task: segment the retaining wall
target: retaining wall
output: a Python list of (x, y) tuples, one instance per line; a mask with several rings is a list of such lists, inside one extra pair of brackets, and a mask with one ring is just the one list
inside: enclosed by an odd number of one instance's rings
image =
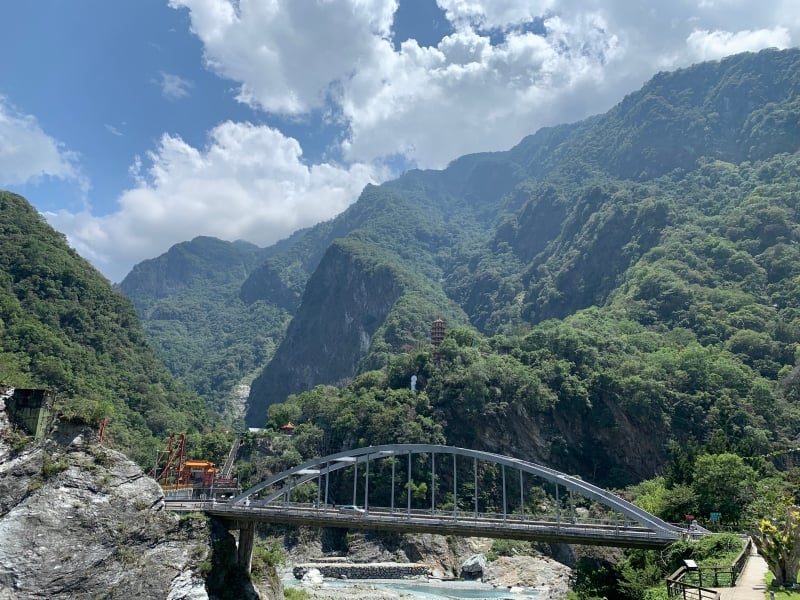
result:
[(321, 562), (317, 563), (307, 563), (296, 565), (293, 569), (293, 575), (300, 580), (310, 569), (315, 568), (325, 577), (330, 578), (365, 579), (393, 579), (427, 575), (429, 570), (427, 565), (418, 563), (341, 563)]

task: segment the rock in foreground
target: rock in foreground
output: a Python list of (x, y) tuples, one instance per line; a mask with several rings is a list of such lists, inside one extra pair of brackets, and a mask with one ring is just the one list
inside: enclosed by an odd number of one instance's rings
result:
[[(181, 520), (163, 511), (163, 499), (160, 487), (122, 454), (101, 447), (84, 432), (76, 430), (65, 432), (62, 426), (61, 439), (29, 445), (16, 455), (0, 441), (0, 599), (154, 598), (176, 600), (208, 600), (204, 579), (197, 574), (197, 565), (208, 559), (209, 543), (204, 521)], [(0, 435), (8, 431), (7, 423), (0, 423)]]

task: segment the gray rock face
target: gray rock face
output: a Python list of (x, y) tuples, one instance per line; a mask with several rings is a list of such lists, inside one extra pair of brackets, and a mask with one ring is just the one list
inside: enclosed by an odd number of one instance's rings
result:
[(461, 568), (462, 576), (469, 578), (478, 578), (482, 576), (484, 571), (486, 568), (486, 557), (482, 554), (474, 554), (468, 558), (462, 563)]
[(569, 583), (572, 570), (568, 567), (552, 559), (541, 556), (521, 556), (500, 557), (495, 561), (487, 564), (483, 574), (483, 581), (501, 587), (519, 587), (537, 590), (537, 597), (543, 600), (563, 598), (569, 594)]
[[(5, 447), (0, 448), (0, 599), (135, 598), (182, 600), (208, 600), (204, 582), (194, 571), (197, 564), (207, 558), (210, 551), (204, 522), (180, 522), (177, 516), (164, 512), (161, 488), (121, 453), (98, 447), (90, 432), (71, 432), (61, 429), (60, 443), (53, 440), (29, 446), (16, 456)], [(0, 423), (0, 438), (4, 431)]]

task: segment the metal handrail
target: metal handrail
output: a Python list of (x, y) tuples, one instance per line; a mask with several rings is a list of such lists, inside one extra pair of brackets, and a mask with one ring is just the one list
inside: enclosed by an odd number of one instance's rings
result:
[(683, 582), (682, 579), (689, 571), (685, 566), (682, 566), (667, 578), (666, 582), (668, 597), (673, 598), (683, 598), (683, 600), (719, 600), (721, 593), (713, 589), (697, 586)]
[[(712, 571), (714, 587), (719, 587), (719, 573), (730, 573), (730, 586), (723, 587), (734, 587), (751, 553), (753, 542), (749, 537), (747, 543), (742, 551), (730, 565), (699, 566), (691, 570), (684, 566), (677, 570), (666, 579), (668, 597), (698, 598), (719, 598), (719, 593), (712, 589), (703, 587), (682, 581), (683, 577), (691, 572), (698, 571), (701, 585), (703, 580), (703, 572)], [(705, 581), (709, 581), (708, 576)], [(707, 594), (715, 594), (713, 596)]]

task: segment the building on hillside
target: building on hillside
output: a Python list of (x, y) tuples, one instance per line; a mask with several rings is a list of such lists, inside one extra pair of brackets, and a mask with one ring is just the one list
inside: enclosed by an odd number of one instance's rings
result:
[(38, 440), (46, 437), (53, 422), (52, 408), (55, 397), (53, 393), (44, 389), (29, 389), (15, 388), (5, 399), (6, 409), (11, 421)]
[(439, 348), (445, 336), (446, 328), (446, 324), (444, 320), (440, 319), (436, 319), (431, 326), (431, 341), (434, 351), (434, 358), (439, 359)]

